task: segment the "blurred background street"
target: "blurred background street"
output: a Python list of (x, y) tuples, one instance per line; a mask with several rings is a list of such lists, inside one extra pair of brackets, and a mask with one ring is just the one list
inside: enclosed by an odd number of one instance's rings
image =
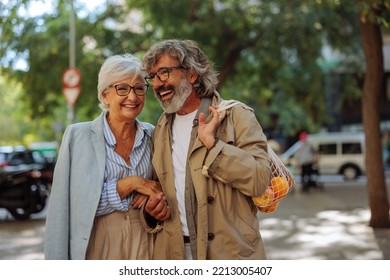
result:
[[(390, 259), (390, 229), (372, 229), (368, 224), (370, 217), (370, 211), (368, 207), (368, 201), (366, 183), (366, 178), (362, 177), (354, 182), (344, 182), (339, 176), (321, 176), (325, 186), (323, 190), (311, 190), (309, 194), (300, 192), (300, 184), (280, 204), (276, 212), (269, 214), (260, 214), (261, 233), (265, 244), (268, 259), (297, 260), (320, 259), (337, 260), (363, 260)], [(390, 177), (387, 173), (387, 191), (390, 198)]]
[[(390, 7), (387, 0), (370, 1), (366, 0), (321, 1), (262, 1), (183, 1), (150, 1), (94, 0), (44, 1), (28, 0), (18, 1), (0, 0), (0, 105), (0, 260), (43, 260), (43, 241), (48, 191), (58, 150), (65, 129), (69, 124), (93, 120), (101, 114), (96, 95), (99, 66), (111, 55), (128, 52), (141, 59), (154, 43), (166, 38), (183, 38), (196, 41), (213, 63), (218, 74), (218, 91), (225, 100), (239, 100), (252, 108), (267, 137), (268, 142), (287, 167), (296, 175), (307, 162), (299, 162), (302, 132), (310, 140), (315, 154), (309, 173), (327, 175), (318, 177), (325, 188), (302, 194), (298, 176), (296, 187), (280, 204), (276, 212), (269, 214), (258, 213), (265, 248), (269, 259), (301, 260), (306, 259), (371, 259), (389, 259), (390, 230), (369, 228), (370, 213), (367, 190), (366, 175), (381, 182), (374, 184), (376, 197), (386, 196), (381, 163), (386, 165), (387, 195), (390, 199), (390, 32)], [(138, 119), (155, 125), (163, 111), (150, 86), (147, 100)], [(379, 201), (371, 199), (378, 208), (384, 209)], [(371, 165), (368, 173), (365, 169), (366, 161)], [(334, 174), (343, 174), (347, 181)]]
[[(268, 258), (276, 260), (307, 260), (311, 259), (344, 260), (371, 260), (390, 259), (390, 229), (373, 229), (368, 226), (370, 215), (368, 204), (366, 185), (366, 177), (361, 177), (357, 181), (345, 183), (340, 176), (323, 176), (319, 179), (324, 183), (324, 190), (312, 190), (308, 193), (300, 193), (299, 177), (297, 180), (297, 187), (280, 203), (276, 212), (269, 214), (259, 214), (262, 235)], [(31, 215), (31, 220), (21, 221), (16, 221), (6, 210), (0, 209), (0, 260), (43, 260), (43, 240), (46, 211)], [(387, 190), (390, 195), (390, 175), (387, 171)]]

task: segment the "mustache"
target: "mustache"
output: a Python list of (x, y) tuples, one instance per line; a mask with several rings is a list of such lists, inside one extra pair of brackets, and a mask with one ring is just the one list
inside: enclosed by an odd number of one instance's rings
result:
[(170, 85), (166, 86), (161, 86), (154, 90), (159, 93), (159, 92), (163, 91), (174, 90), (176, 89), (172, 86)]

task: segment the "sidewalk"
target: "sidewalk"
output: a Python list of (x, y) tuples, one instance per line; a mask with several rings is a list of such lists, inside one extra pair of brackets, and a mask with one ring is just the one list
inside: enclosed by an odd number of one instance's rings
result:
[[(280, 203), (276, 212), (269, 214), (258, 214), (261, 232), (268, 259), (275, 260), (390, 260), (390, 229), (379, 229), (373, 230), (368, 224), (370, 217), (370, 212), (368, 206), (367, 191), (365, 182), (359, 181), (352, 184), (347, 184), (341, 181), (326, 183), (323, 191), (312, 191), (308, 194), (300, 193), (298, 183), (296, 189), (292, 192)], [(42, 212), (31, 220), (22, 222), (7, 219), (4, 211), (0, 211), (0, 253), (0, 260), (38, 260), (43, 259), (43, 244), (44, 226), (46, 213)], [(388, 180), (388, 194), (390, 197), (390, 184)]]
[[(368, 206), (367, 190), (364, 182), (357, 182), (352, 184), (338, 183), (329, 183), (324, 185), (324, 190), (313, 190), (308, 194), (300, 192), (299, 185), (280, 203), (276, 212), (269, 214), (259, 214), (261, 232), (268, 259), (279, 260), (379, 260), (390, 260), (390, 229), (373, 229), (367, 225), (371, 216)], [(388, 194), (390, 194), (389, 182), (388, 185)]]

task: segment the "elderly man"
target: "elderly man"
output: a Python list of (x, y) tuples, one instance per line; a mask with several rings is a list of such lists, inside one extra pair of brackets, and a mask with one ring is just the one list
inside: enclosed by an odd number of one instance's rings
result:
[[(142, 66), (148, 74), (146, 79), (152, 87), (164, 111), (157, 124), (153, 136), (154, 149), (152, 162), (171, 211), (171, 218), (164, 221), (155, 241), (154, 259), (265, 259), (265, 254), (256, 215), (256, 208), (251, 200), (251, 196), (259, 196), (264, 192), (269, 182), (271, 173), (268, 159), (266, 138), (251, 108), (241, 103), (226, 110), (217, 109), (222, 99), (216, 90), (217, 76), (211, 63), (195, 42), (187, 40), (168, 40), (154, 44), (144, 57)], [(159, 218), (160, 208), (153, 199), (146, 204), (146, 210), (153, 216)]]

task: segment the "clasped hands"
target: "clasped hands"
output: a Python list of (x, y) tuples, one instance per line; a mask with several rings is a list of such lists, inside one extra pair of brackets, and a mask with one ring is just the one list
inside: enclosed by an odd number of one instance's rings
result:
[(143, 179), (142, 185), (143, 185), (141, 194), (140, 189), (134, 197), (131, 206), (134, 208), (141, 208), (141, 206), (145, 204), (145, 211), (153, 217), (158, 220), (163, 221), (170, 217), (170, 210), (165, 197), (162, 191), (161, 185), (159, 182), (151, 180)]

